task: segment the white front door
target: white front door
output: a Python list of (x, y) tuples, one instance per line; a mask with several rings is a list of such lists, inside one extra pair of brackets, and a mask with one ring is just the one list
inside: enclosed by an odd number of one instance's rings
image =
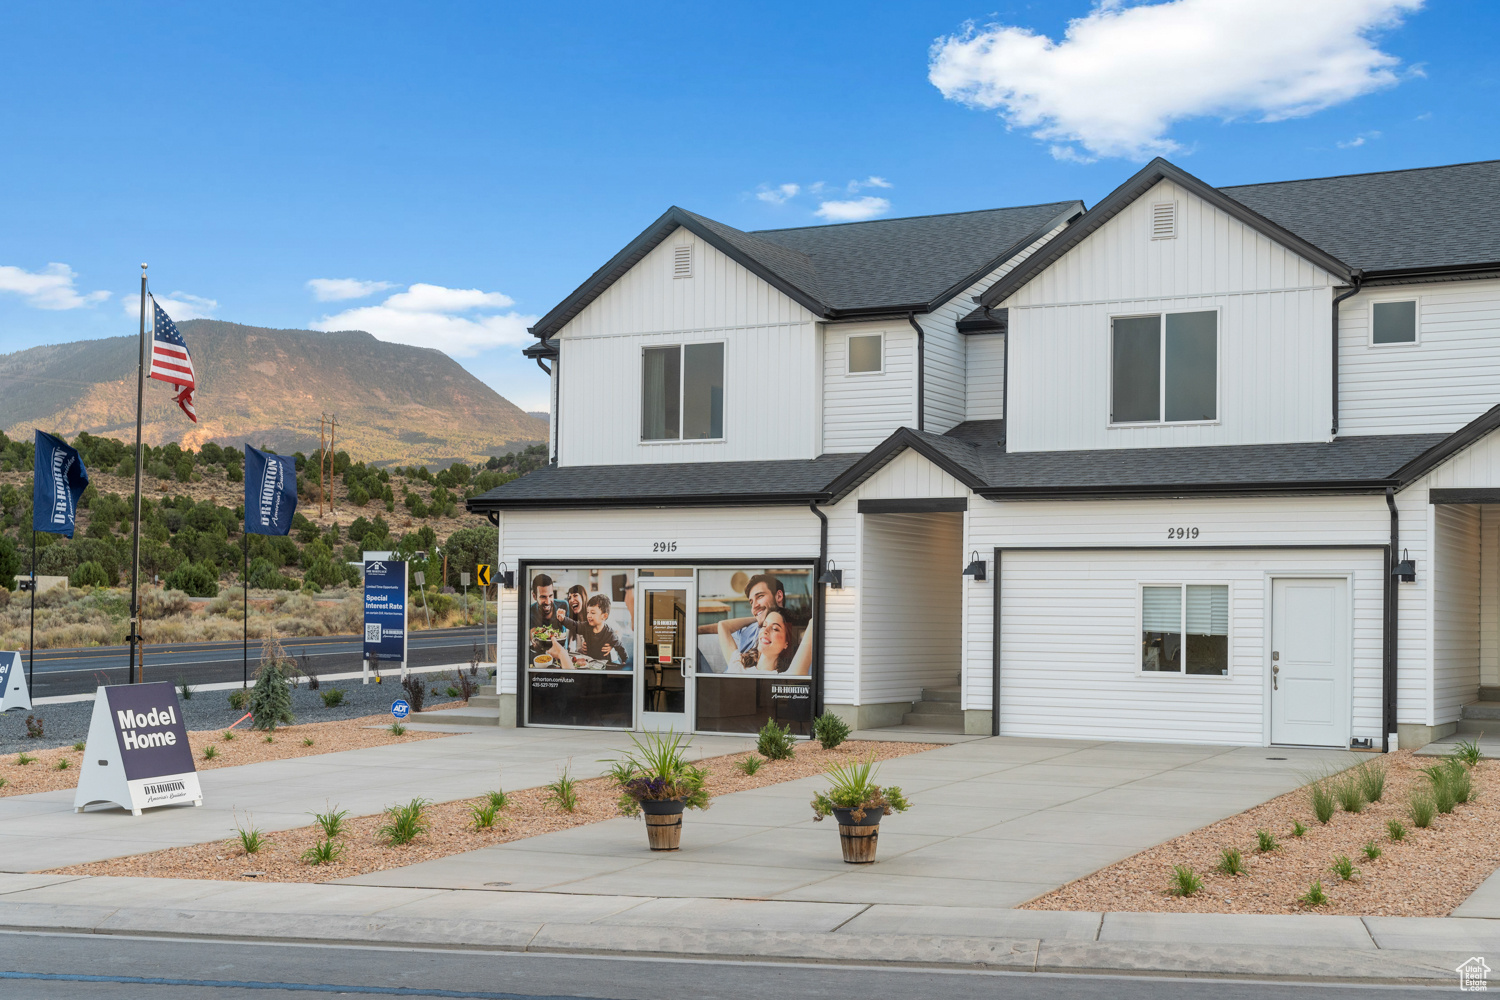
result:
[(1301, 579), (1277, 578), (1273, 580), (1271, 663), (1271, 743), (1292, 745), (1348, 747), (1350, 736), (1350, 679), (1348, 582), (1341, 579)]
[(637, 584), (636, 608), (638, 617), (636, 663), (639, 730), (691, 733), (694, 703), (694, 662), (696, 654), (697, 608), (695, 581), (689, 579), (640, 578)]

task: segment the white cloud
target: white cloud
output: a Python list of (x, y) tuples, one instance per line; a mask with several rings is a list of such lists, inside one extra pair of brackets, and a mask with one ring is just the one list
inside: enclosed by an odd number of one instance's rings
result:
[(785, 183), (773, 188), (763, 184), (756, 194), (756, 199), (775, 205), (781, 205), (798, 194), (801, 189), (799, 185), (794, 183)]
[(1379, 130), (1363, 132), (1350, 140), (1336, 142), (1337, 148), (1344, 149), (1357, 148), (1366, 144), (1368, 141), (1380, 138), (1382, 134)]
[(890, 209), (890, 202), (884, 198), (872, 196), (866, 196), (856, 199), (840, 201), (836, 200), (823, 201), (814, 214), (830, 222), (847, 222), (867, 220), (885, 213)]
[(453, 356), (472, 356), (494, 347), (529, 343), (532, 339), (526, 329), (539, 317), (499, 311), (515, 304), (510, 297), (502, 293), (418, 283), (388, 297), (381, 304), (352, 308), (311, 323), (313, 329), (325, 331), (346, 330), (363, 330), (382, 340), (438, 349)]
[(991, 24), (938, 39), (930, 51), (929, 79), (946, 98), (999, 113), (1009, 126), (1029, 130), (1060, 158), (1115, 156), (1139, 159), (1181, 148), (1167, 136), (1173, 122), (1203, 116), (1274, 121), (1307, 115), (1397, 83), (1398, 58), (1379, 50), (1370, 35), (1400, 25), (1402, 16), (1419, 10), (1425, 0), (1177, 0), (1127, 5), (1123, 0), (1101, 0), (1088, 15), (1072, 20), (1060, 42), (1018, 26)]
[(334, 279), (317, 278), (309, 280), (306, 284), (318, 301), (339, 301), (364, 298), (389, 288), (394, 287), (393, 283), (381, 281), (366, 281), (350, 278)]
[(80, 294), (76, 287), (77, 274), (66, 264), (50, 263), (38, 272), (31, 272), (15, 266), (0, 265), (0, 293), (12, 293), (20, 296), (32, 307), (50, 310), (69, 310), (99, 303), (109, 298), (110, 291), (97, 291)]
[[(173, 321), (183, 321), (191, 319), (212, 318), (219, 305), (217, 300), (194, 295), (180, 291), (176, 291), (165, 295), (152, 294), (154, 299)], [(126, 295), (121, 300), (123, 312), (128, 315), (137, 316), (140, 308), (138, 296)]]
[(867, 188), (872, 188), (889, 189), (894, 186), (884, 178), (873, 175), (862, 181), (858, 180), (851, 180), (847, 186), (847, 190), (851, 193), (856, 193), (862, 189)]

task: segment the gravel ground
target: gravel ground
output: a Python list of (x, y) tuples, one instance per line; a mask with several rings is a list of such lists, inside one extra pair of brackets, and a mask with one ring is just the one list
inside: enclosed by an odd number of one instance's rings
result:
[[(1472, 772), (1477, 800), (1456, 806), (1451, 814), (1439, 814), (1429, 828), (1416, 828), (1407, 810), (1413, 792), (1430, 787), (1421, 769), (1438, 763), (1436, 758), (1417, 758), (1408, 750), (1370, 759), (1369, 766), (1387, 768), (1384, 795), (1357, 813), (1336, 811), (1325, 825), (1315, 818), (1306, 788), (1282, 795), (1248, 811), (1164, 843), (1024, 904), (1020, 909), (1047, 910), (1255, 913), (1311, 913), (1445, 917), (1500, 865), (1500, 761), (1482, 760)], [(1203, 889), (1188, 897), (1170, 895), (1167, 887), (1174, 865), (1187, 865), (1202, 879)], [(1239, 849), (1247, 871), (1232, 876), (1216, 871), (1222, 849)], [(1353, 879), (1345, 881), (1330, 867), (1339, 856), (1348, 856), (1358, 869)], [(1312, 907), (1298, 901), (1318, 880), (1330, 902)], [(1264, 854), (1257, 850), (1256, 830), (1270, 831), (1279, 846)], [(1405, 824), (1405, 835), (1399, 842), (1392, 839), (1386, 825), (1391, 819)], [(1369, 859), (1362, 848), (1368, 844), (1379, 850), (1379, 856)], [(1306, 828), (1302, 836), (1293, 835), (1296, 821)]]
[[(240, 881), (252, 870), (257, 881), (321, 882), (400, 867), (554, 831), (599, 822), (617, 816), (617, 795), (603, 777), (577, 783), (578, 804), (571, 813), (554, 804), (546, 787), (510, 792), (492, 827), (476, 829), (472, 807), (485, 800), (473, 799), (430, 805), (423, 811), (427, 830), (406, 846), (390, 846), (378, 831), (389, 821), (384, 814), (347, 819), (334, 842), (338, 857), (332, 864), (313, 865), (303, 861), (303, 853), (325, 837), (317, 825), (272, 833), (267, 846), (248, 856), (236, 838), (59, 869), (57, 873), (231, 880)], [(828, 751), (814, 743), (798, 744), (794, 760), (764, 761), (754, 776), (746, 776), (735, 766), (743, 759), (760, 755), (747, 752), (700, 761), (710, 772), (707, 789), (711, 797), (820, 774), (830, 765), (873, 754), (882, 760), (936, 748), (934, 744), (852, 741)], [(826, 823), (830, 857), (838, 857), (837, 825), (832, 820)], [(684, 817), (684, 841), (693, 838), (692, 825), (699, 813), (692, 810)], [(638, 846), (645, 846), (644, 824), (635, 831)]]
[[(39, 705), (30, 713), (16, 709), (0, 715), (0, 755), (69, 745), (86, 739), (95, 703), (91, 701)], [(338, 682), (324, 681), (318, 690), (309, 690), (304, 686), (293, 689), (293, 712), (297, 723), (325, 722), (388, 713), (392, 701), (406, 696), (396, 679), (387, 678), (383, 684), (362, 685), (357, 678)], [(189, 731), (225, 728), (245, 714), (244, 710), (233, 710), (228, 703), (229, 690), (196, 692), (190, 699), (181, 702), (185, 726)], [(40, 717), (43, 723), (44, 736), (37, 739), (28, 738), (25, 722), (28, 713)], [(320, 694), (331, 688), (344, 690), (344, 701), (336, 707), (325, 707)], [(431, 680), (426, 708), (449, 700), (447, 696), (431, 694)]]

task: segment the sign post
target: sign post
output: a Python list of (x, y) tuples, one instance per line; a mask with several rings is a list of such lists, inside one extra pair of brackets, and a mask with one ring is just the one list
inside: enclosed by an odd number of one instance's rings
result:
[[(367, 560), (364, 565), (364, 634), (363, 653), (367, 665), (373, 656), (381, 660), (399, 660), (404, 678), (407, 658), (407, 564), (403, 561)], [(363, 682), (369, 684), (367, 674)]]
[[(482, 633), (484, 640), (484, 651), (483, 660), (489, 663), (488, 622), (488, 609), (487, 590), (491, 583), (491, 566), (487, 564), (480, 564), (476, 567), (481, 594), (483, 620)], [(497, 628), (498, 626), (498, 600), (497, 602)]]
[(470, 623), (470, 616), (467, 598), (467, 592), (470, 585), (471, 575), (466, 571), (460, 573), (461, 584), (464, 590), (464, 597), (465, 623), (467, 627)]
[(98, 688), (75, 798), (75, 813), (94, 802), (113, 802), (140, 816), (144, 808), (191, 803), (201, 807), (202, 794), (175, 686), (167, 681)]
[(33, 706), (30, 697), (25, 673), (22, 669), (20, 652), (16, 651), (2, 651), (0, 655), (0, 713), (13, 708), (30, 710)]

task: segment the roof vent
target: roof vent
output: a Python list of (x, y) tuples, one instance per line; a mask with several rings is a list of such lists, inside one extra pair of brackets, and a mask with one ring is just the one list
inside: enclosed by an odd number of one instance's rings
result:
[(673, 247), (673, 278), (692, 278), (692, 245), (688, 244)]
[(1173, 239), (1177, 236), (1176, 215), (1176, 202), (1152, 204), (1151, 221), (1151, 240), (1157, 240)]

